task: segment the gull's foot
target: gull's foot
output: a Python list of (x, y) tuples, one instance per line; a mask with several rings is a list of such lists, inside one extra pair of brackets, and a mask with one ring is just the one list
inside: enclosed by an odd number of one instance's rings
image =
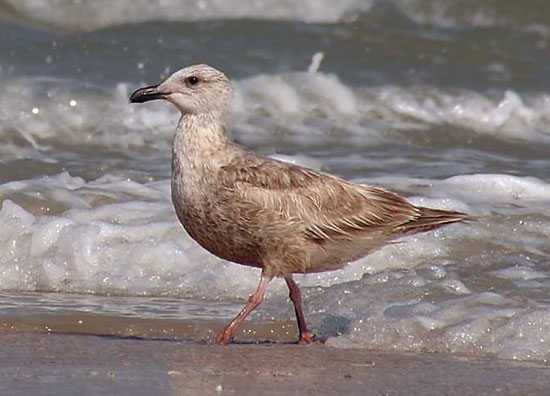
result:
[(300, 338), (297, 343), (299, 345), (308, 345), (315, 342), (316, 340), (316, 338), (311, 332), (307, 331), (302, 334), (301, 334)]
[(233, 339), (234, 335), (232, 331), (231, 326), (228, 325), (221, 329), (217, 334), (215, 338), (215, 343), (219, 344), (220, 345), (225, 346)]

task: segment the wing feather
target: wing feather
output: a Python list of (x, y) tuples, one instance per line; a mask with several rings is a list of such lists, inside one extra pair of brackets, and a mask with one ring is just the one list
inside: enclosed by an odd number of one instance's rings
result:
[(309, 169), (267, 158), (261, 158), (251, 155), (238, 158), (228, 165), (222, 168), (222, 184), (241, 199), (258, 206), (264, 210), (278, 213), (283, 218), (297, 219), (303, 224), (306, 237), (319, 242), (342, 239), (351, 240), (373, 232), (390, 232), (405, 224), (409, 224), (420, 216), (420, 210), (397, 195), (384, 189), (349, 182), (343, 179)]

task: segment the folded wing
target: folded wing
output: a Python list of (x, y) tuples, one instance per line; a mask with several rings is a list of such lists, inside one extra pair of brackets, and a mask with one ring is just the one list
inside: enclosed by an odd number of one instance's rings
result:
[(456, 212), (450, 212), (416, 207), (394, 193), (380, 188), (357, 184), (329, 175), (298, 166), (275, 160), (244, 155), (223, 168), (223, 184), (242, 199), (267, 211), (275, 212), (284, 218), (298, 220), (303, 224), (306, 237), (320, 243), (331, 240), (350, 240), (365, 237), (372, 233), (405, 234), (426, 231), (447, 223), (464, 219), (466, 215)]

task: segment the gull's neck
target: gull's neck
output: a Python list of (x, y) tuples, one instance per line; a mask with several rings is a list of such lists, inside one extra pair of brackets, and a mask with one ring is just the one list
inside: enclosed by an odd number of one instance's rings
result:
[(225, 165), (231, 156), (231, 145), (226, 130), (226, 118), (225, 113), (217, 112), (208, 112), (210, 113), (190, 114), (183, 114), (178, 124), (173, 144), (173, 149), (172, 168), (173, 172), (192, 173), (196, 174), (214, 168)]

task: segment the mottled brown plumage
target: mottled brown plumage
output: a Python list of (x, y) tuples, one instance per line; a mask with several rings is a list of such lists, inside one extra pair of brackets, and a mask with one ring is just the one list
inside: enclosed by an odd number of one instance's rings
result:
[(464, 220), (469, 216), (462, 213), (416, 207), (394, 193), (381, 188), (353, 183), (331, 175), (272, 159), (260, 157), (229, 141), (226, 131), (226, 108), (231, 95), (230, 83), (223, 73), (207, 65), (195, 65), (178, 71), (158, 86), (143, 88), (135, 92), (129, 99), (133, 102), (142, 102), (153, 99), (165, 99), (174, 104), (182, 113), (173, 144), (172, 177), (172, 197), (178, 218), (191, 237), (206, 249), (221, 258), (237, 263), (262, 268), (262, 279), (257, 291), (243, 310), (215, 339), (223, 345), (232, 339), (238, 326), (253, 309), (261, 303), (268, 281), (274, 277), (285, 277), (295, 307), (300, 333), (300, 343), (309, 343), (312, 337), (305, 324), (302, 312), (300, 292), (292, 277), (292, 273), (311, 273), (338, 269), (384, 245), (387, 241), (404, 235), (427, 231), (447, 224)]

